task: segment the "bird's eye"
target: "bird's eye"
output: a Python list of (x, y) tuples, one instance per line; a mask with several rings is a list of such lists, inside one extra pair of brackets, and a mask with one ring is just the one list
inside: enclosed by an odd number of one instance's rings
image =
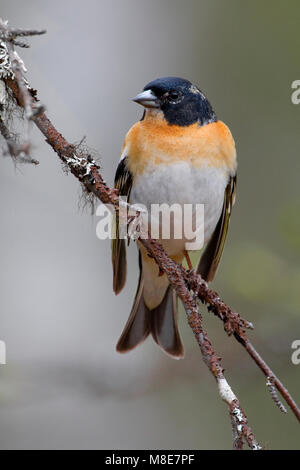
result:
[(169, 101), (177, 101), (179, 97), (179, 93), (175, 91), (171, 91), (168, 96)]

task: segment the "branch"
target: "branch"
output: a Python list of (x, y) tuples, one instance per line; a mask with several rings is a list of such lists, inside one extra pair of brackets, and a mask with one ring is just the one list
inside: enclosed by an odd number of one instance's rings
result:
[[(192, 271), (188, 271), (180, 265), (180, 270), (174, 278), (174, 262), (168, 258), (161, 246), (156, 242), (148, 240), (148, 242), (151, 246), (151, 253), (161, 269), (168, 275), (170, 282), (173, 286), (183, 278), (186, 284), (194, 293), (204, 305), (205, 303), (208, 310), (215, 314), (219, 319), (223, 321), (224, 328), (228, 335), (232, 335), (245, 349), (258, 366), (265, 376), (270, 379), (276, 388), (284, 398), (299, 422), (300, 422), (300, 410), (296, 403), (286, 388), (277, 377), (273, 371), (261, 357), (249, 340), (244, 329), (253, 329), (253, 325), (242, 318), (235, 312), (219, 297), (218, 293), (208, 287), (207, 282), (202, 279), (201, 276)], [(177, 292), (184, 304), (188, 298), (181, 295)]]
[[(14, 139), (5, 125), (2, 118), (0, 124), (0, 131), (7, 144), (8, 152), (15, 161), (21, 163), (29, 163), (38, 164), (37, 160), (30, 157), (30, 153), (31, 147), (29, 137), (29, 132), (30, 120), (35, 116), (41, 113), (44, 109), (43, 105), (38, 104), (34, 96), (34, 92), (29, 86), (24, 74), (26, 70), (24, 63), (14, 49), (14, 44), (23, 47), (28, 47), (27, 45), (15, 40), (16, 37), (22, 37), (42, 34), (46, 31), (40, 31), (12, 29), (8, 28), (7, 22), (4, 22), (0, 17), (0, 69), (3, 79), (12, 79), (17, 83), (23, 107), (25, 111), (26, 121), (26, 139), (24, 143), (20, 145)], [(5, 100), (2, 96), (1, 107), (5, 108)], [(3, 95), (3, 90), (1, 90), (1, 95)]]
[[(281, 411), (286, 412), (278, 397), (275, 400), (274, 387), (279, 391), (284, 398), (299, 422), (300, 422), (300, 410), (298, 406), (287, 389), (278, 378), (272, 370), (259, 354), (249, 340), (245, 332), (245, 328), (253, 329), (252, 324), (242, 319), (238, 313), (232, 311), (230, 307), (223, 302), (215, 291), (209, 289), (207, 283), (198, 275), (194, 272), (187, 272), (183, 269), (183, 275), (190, 288), (196, 292), (199, 299), (207, 305), (208, 310), (213, 312), (223, 322), (225, 330), (229, 336), (233, 334), (235, 338), (245, 349), (266, 377), (268, 387), (268, 382), (272, 382), (273, 390), (271, 396)], [(267, 388), (271, 391), (270, 387)]]
[[(235, 449), (242, 449), (244, 442), (252, 449), (261, 449), (249, 426), (247, 418), (237, 398), (226, 380), (220, 359), (215, 352), (205, 330), (202, 325), (202, 317), (199, 313), (198, 306), (199, 301), (207, 305), (208, 310), (213, 312), (217, 317), (223, 321), (224, 328), (228, 335), (232, 335), (247, 351), (266, 376), (273, 387), (272, 396), (279, 407), (280, 400), (274, 394), (275, 387), (283, 396), (300, 422), (300, 410), (286, 389), (256, 351), (248, 339), (245, 332), (246, 328), (253, 328), (252, 324), (243, 319), (220, 299), (217, 293), (209, 288), (207, 283), (193, 271), (188, 271), (170, 259), (157, 241), (148, 237), (138, 239), (161, 269), (167, 276), (170, 283), (183, 303), (189, 324), (200, 348), (204, 362), (216, 379), (220, 396), (228, 405), (232, 426)], [(0, 20), (0, 37), (7, 44), (8, 56), (4, 59), (10, 61), (10, 65), (6, 63), (6, 69), (2, 68), (2, 73), (0, 77), (14, 96), (16, 103), (26, 111), (26, 119), (35, 123), (50, 145), (62, 161), (79, 181), (87, 194), (92, 194), (104, 204), (112, 204), (116, 211), (119, 211), (119, 199), (115, 189), (110, 189), (107, 185), (99, 171), (99, 167), (88, 152), (80, 152), (76, 146), (70, 143), (60, 134), (46, 115), (43, 109), (38, 105), (36, 95), (24, 80), (20, 59), (16, 59), (14, 48), (15, 37), (23, 35), (15, 33), (17, 30), (9, 29), (6, 23)], [(39, 35), (43, 32), (34, 32)]]

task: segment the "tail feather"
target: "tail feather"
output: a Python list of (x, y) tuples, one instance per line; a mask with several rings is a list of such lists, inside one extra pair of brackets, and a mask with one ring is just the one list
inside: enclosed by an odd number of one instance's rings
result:
[(154, 340), (165, 352), (175, 358), (184, 358), (184, 350), (178, 329), (177, 320), (176, 292), (169, 286), (163, 300), (160, 305), (151, 311), (151, 332)]
[(151, 324), (150, 320), (149, 311), (145, 305), (142, 293), (143, 293), (143, 281), (140, 276), (139, 284), (132, 309), (130, 315), (120, 338), (117, 344), (116, 348), (118, 352), (123, 353), (128, 352), (146, 339), (149, 334), (151, 330)]
[(175, 291), (169, 286), (161, 304), (153, 310), (148, 309), (144, 302), (143, 293), (143, 281), (141, 277), (131, 313), (116, 347), (118, 352), (123, 353), (130, 351), (146, 339), (151, 332), (156, 343), (169, 355), (177, 359), (184, 357), (184, 349), (180, 337), (177, 324), (176, 297)]

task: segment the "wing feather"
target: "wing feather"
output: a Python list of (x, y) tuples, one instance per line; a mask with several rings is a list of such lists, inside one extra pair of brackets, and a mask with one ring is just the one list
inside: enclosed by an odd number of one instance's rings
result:
[[(118, 215), (115, 215), (114, 226), (114, 237), (111, 244), (112, 252), (113, 278), (113, 291), (117, 294), (121, 291), (125, 284), (126, 280), (127, 263), (126, 260), (126, 250), (125, 239), (119, 239), (119, 219)], [(119, 163), (116, 172), (114, 185), (119, 191), (119, 196), (127, 196), (127, 201), (129, 198), (132, 186), (132, 176), (127, 166), (128, 157), (123, 157)]]
[(207, 245), (198, 265), (197, 272), (208, 282), (213, 280), (221, 258), (225, 243), (228, 230), (230, 217), (235, 200), (236, 188), (236, 175), (231, 177), (225, 190), (223, 207), (222, 212), (214, 232)]

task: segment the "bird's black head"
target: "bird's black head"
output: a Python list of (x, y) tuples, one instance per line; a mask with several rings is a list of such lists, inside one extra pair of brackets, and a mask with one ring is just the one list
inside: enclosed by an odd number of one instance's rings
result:
[(186, 126), (198, 122), (200, 126), (216, 121), (217, 118), (209, 102), (201, 91), (197, 87), (187, 80), (176, 77), (167, 77), (157, 79), (149, 83), (144, 87), (144, 91), (135, 97), (134, 101), (148, 108), (160, 109), (164, 114), (164, 116), (168, 123), (181, 126)]

